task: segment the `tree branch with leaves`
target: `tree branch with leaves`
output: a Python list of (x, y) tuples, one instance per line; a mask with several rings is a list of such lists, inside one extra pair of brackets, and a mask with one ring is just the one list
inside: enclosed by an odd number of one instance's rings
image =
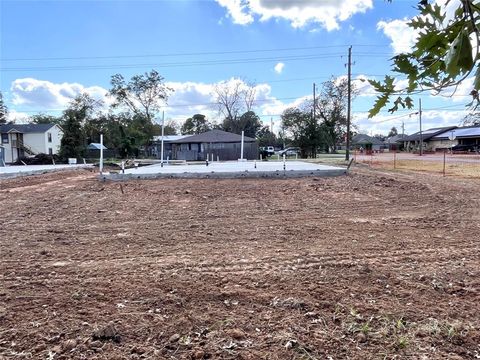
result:
[(108, 94), (115, 99), (114, 107), (123, 106), (130, 110), (136, 115), (143, 115), (151, 122), (162, 105), (166, 103), (169, 95), (173, 90), (165, 85), (163, 77), (154, 69), (149, 72), (141, 75), (134, 75), (128, 83), (121, 74), (116, 74), (111, 77), (111, 88)]
[(470, 105), (476, 107), (480, 102), (479, 98), (480, 78), (479, 58), (480, 35), (479, 29), (480, 17), (480, 6), (472, 0), (461, 0), (452, 15), (447, 16), (447, 6), (451, 1), (447, 1), (444, 5), (431, 4), (426, 0), (421, 0), (417, 7), (419, 14), (410, 20), (407, 25), (419, 33), (413, 48), (410, 52), (398, 54), (392, 58), (393, 63), (392, 70), (407, 77), (408, 85), (405, 89), (398, 89), (395, 83), (395, 78), (387, 75), (383, 81), (369, 80), (369, 82), (379, 94), (372, 108), (369, 112), (369, 118), (377, 115), (382, 108), (390, 105), (388, 112), (394, 112), (401, 108), (413, 108), (413, 100), (411, 95), (417, 94), (427, 91), (437, 94), (448, 88), (456, 89), (459, 84), (473, 74), (475, 74), (474, 84), (471, 93), (473, 101)]

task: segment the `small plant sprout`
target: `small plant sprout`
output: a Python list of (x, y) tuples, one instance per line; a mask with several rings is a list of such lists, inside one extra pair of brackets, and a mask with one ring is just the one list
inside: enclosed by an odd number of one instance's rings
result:
[(408, 345), (408, 339), (406, 337), (402, 336), (397, 339), (397, 348), (401, 349), (405, 349)]

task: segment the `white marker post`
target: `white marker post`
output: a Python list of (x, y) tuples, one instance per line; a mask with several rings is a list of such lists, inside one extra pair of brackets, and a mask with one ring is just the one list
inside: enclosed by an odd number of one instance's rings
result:
[(241, 136), (241, 161), (243, 161), (244, 157), (243, 158), (244, 154), (244, 131), (242, 131)]
[(161, 167), (163, 167), (164, 148), (164, 112), (162, 112), (162, 120), (161, 137)]
[(100, 134), (100, 158), (99, 169), (101, 175), (103, 171), (103, 134)]

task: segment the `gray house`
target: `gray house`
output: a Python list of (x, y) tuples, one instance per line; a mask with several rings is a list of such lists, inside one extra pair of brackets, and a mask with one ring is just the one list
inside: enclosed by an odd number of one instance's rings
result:
[(407, 135), (400, 134), (396, 135), (395, 135), (388, 138), (384, 141), (385, 148), (389, 150), (402, 150), (403, 148), (403, 139), (407, 137)]
[[(189, 136), (176, 140), (171, 141), (172, 147), (172, 158), (178, 160), (185, 160), (189, 161), (204, 160), (208, 158), (218, 159), (222, 161), (229, 160), (238, 160), (241, 156), (241, 135), (227, 132), (220, 130), (212, 130), (207, 132), (195, 135)], [(244, 159), (258, 159), (258, 146), (256, 139), (244, 136)]]
[[(173, 154), (173, 144), (177, 141), (191, 135), (164, 135), (163, 138), (164, 155), (163, 153), (164, 160), (169, 159), (174, 159)], [(162, 136), (154, 136), (147, 148), (147, 154), (150, 156), (155, 157), (159, 159), (161, 158), (161, 150)]]
[(361, 149), (369, 151), (378, 151), (382, 149), (384, 144), (383, 143), (383, 142), (376, 138), (365, 134), (358, 134), (354, 136), (353, 136), (351, 141), (353, 149)]

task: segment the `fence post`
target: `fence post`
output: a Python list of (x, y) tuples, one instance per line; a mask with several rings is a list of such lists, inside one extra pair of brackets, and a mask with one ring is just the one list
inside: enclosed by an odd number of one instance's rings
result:
[(446, 149), (444, 149), (443, 156), (444, 154), (443, 159), (443, 175), (445, 178), (446, 174)]
[(394, 154), (394, 169), (396, 169), (396, 150), (393, 150)]

